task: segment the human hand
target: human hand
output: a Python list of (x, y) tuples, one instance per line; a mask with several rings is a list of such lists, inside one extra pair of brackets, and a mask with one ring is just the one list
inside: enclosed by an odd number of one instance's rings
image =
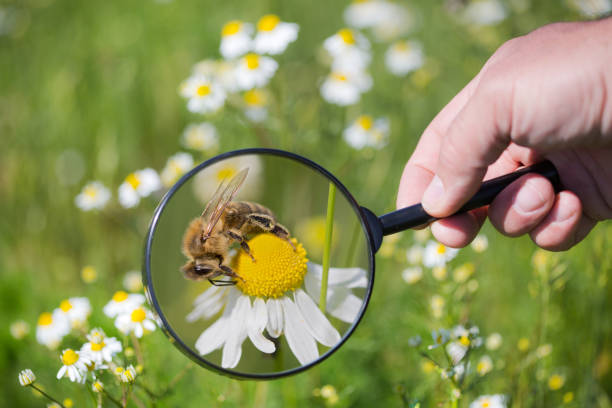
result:
[(478, 189), (482, 180), (508, 173), (524, 165), (529, 165), (547, 158), (556, 165), (565, 190), (555, 195), (552, 185), (544, 177), (532, 174), (521, 177), (501, 192), (488, 207), (433, 222), (432, 232), (439, 241), (451, 247), (465, 246), (474, 238), (488, 214), (493, 225), (506, 236), (517, 236), (528, 233), (537, 245), (548, 250), (565, 250), (582, 240), (598, 221), (612, 218), (612, 18), (595, 22), (559, 23), (543, 27), (525, 36), (508, 41), (494, 53), (477, 76), (436, 116), (424, 132), (402, 175), (396, 206), (402, 208), (420, 201), (427, 212), (436, 217), (447, 217), (459, 209)]

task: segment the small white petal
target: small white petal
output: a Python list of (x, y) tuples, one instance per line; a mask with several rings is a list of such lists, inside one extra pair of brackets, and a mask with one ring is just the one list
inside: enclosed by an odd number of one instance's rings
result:
[(242, 351), (242, 344), (247, 336), (246, 317), (250, 315), (251, 306), (249, 297), (243, 295), (238, 298), (234, 309), (230, 318), (229, 329), (229, 335), (223, 348), (222, 361), (222, 367), (227, 368), (233, 368), (239, 363)]
[(260, 298), (256, 298), (253, 303), (250, 315), (247, 321), (248, 336), (257, 349), (265, 353), (273, 353), (275, 350), (275, 346), (273, 342), (264, 337), (262, 333), (266, 326), (268, 319), (267, 308), (265, 302)]
[[(354, 267), (356, 268), (330, 268), (328, 274), (328, 285), (339, 286), (350, 288), (363, 287), (367, 287), (368, 283), (367, 271), (361, 268)], [(322, 278), (322, 265), (311, 262), (308, 262), (308, 274), (312, 273), (320, 282)]]
[(65, 365), (61, 367), (57, 374), (57, 379), (61, 379), (64, 375), (67, 369), (67, 368)]
[(195, 345), (196, 350), (202, 355), (206, 355), (222, 346), (226, 339), (227, 333), (227, 326), (228, 320), (222, 317), (221, 317), (205, 330), (197, 339)]
[(363, 304), (363, 300), (356, 296), (350, 293), (349, 289), (341, 288), (336, 288), (332, 293), (328, 293), (327, 308), (331, 315), (339, 319), (348, 323), (353, 323), (356, 319)]
[(281, 301), (284, 314), (285, 326), (285, 335), (289, 346), (298, 361), (303, 365), (307, 364), (317, 359), (319, 355), (315, 340), (308, 330), (307, 325), (297, 306), (287, 297), (282, 297)]
[(269, 299), (266, 304), (268, 313), (268, 319), (266, 327), (267, 330), (270, 335), (275, 338), (279, 337), (283, 330), (283, 313), (281, 304), (278, 299)]
[(299, 289), (295, 291), (295, 301), (300, 310), (303, 317), (306, 322), (311, 333), (318, 342), (326, 346), (331, 347), (338, 343), (340, 340), (340, 335), (310, 297), (303, 290)]

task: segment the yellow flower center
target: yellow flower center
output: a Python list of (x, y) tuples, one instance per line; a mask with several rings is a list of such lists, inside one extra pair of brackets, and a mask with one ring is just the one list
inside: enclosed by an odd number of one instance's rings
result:
[(258, 55), (253, 53), (249, 53), (245, 57), (244, 56), (247, 67), (252, 70), (257, 69), (259, 66), (259, 57)]
[(357, 120), (357, 122), (361, 128), (362, 127), (366, 131), (371, 129), (373, 125), (373, 120), (371, 116), (369, 115), (361, 115)]
[(445, 254), (446, 250), (446, 247), (442, 244), (438, 244), (436, 251), (439, 255)]
[(47, 326), (52, 324), (53, 320), (51, 313), (45, 312), (39, 316), (38, 323), (39, 326)]
[(338, 34), (342, 40), (345, 44), (353, 45), (356, 41), (353, 32), (349, 29), (345, 28), (338, 31)]
[(470, 341), (468, 337), (464, 335), (459, 338), (459, 343), (466, 347), (468, 347), (470, 345)]
[(277, 15), (269, 14), (270, 15), (266, 15), (259, 20), (257, 24), (257, 29), (260, 31), (271, 31), (277, 26), (280, 21), (280, 19)]
[(94, 351), (99, 351), (103, 349), (106, 345), (104, 342), (104, 341), (98, 343), (94, 342), (91, 343), (91, 350)]
[(481, 405), (483, 408), (487, 408), (490, 407), (490, 403), (489, 400), (484, 400)]
[(403, 52), (409, 51), (411, 47), (409, 43), (405, 41), (400, 41), (402, 42), (397, 42), (394, 46), (394, 48), (396, 51)]
[(93, 186), (87, 186), (84, 190), (84, 194), (88, 197), (92, 199), (93, 199), (97, 196), (98, 190)]
[(116, 302), (122, 302), (126, 300), (128, 298), (128, 294), (124, 291), (118, 291), (113, 295), (112, 300)]
[(90, 283), (96, 280), (97, 276), (97, 273), (95, 269), (91, 266), (85, 266), (81, 271), (81, 277), (85, 283)]
[(133, 310), (131, 314), (131, 320), (134, 322), (139, 323), (145, 320), (146, 314), (143, 308), (138, 308), (134, 310)]
[(69, 300), (66, 299), (66, 300), (61, 301), (59, 308), (64, 312), (68, 312), (70, 309), (74, 308), (73, 307)]
[(554, 374), (549, 378), (548, 385), (551, 390), (557, 390), (561, 388), (564, 384), (564, 380), (563, 377), (557, 374)]
[(225, 24), (222, 29), (222, 33), (221, 33), (223, 37), (234, 35), (238, 33), (240, 31), (242, 24), (240, 21), (236, 20), (232, 20)]
[(199, 86), (198, 87), (196, 90), (196, 94), (201, 97), (207, 96), (211, 91), (211, 89), (209, 85), (204, 84)]
[(128, 184), (132, 185), (131, 186), (134, 190), (137, 189), (141, 182), (138, 176), (134, 173), (130, 173), (126, 178), (125, 180)]
[(336, 72), (331, 74), (331, 77), (335, 80), (342, 82), (346, 82), (348, 80), (347, 76), (341, 73), (338, 73)]
[(79, 357), (77, 353), (74, 350), (70, 349), (66, 349), (63, 353), (61, 357), (62, 363), (67, 366), (72, 365), (78, 361)]
[(302, 245), (295, 239), (291, 239), (296, 248), (295, 251), (287, 241), (272, 234), (261, 234), (256, 236), (248, 242), (252, 254), (256, 261), (255, 262), (242, 250), (235, 261), (234, 271), (245, 280), (237, 279), (237, 287), (245, 294), (250, 296), (279, 298), (288, 291), (292, 291), (300, 287), (307, 271), (307, 261), (306, 252)]
[(264, 100), (264, 96), (262, 92), (258, 90), (254, 89), (248, 91), (244, 93), (243, 98), (246, 104), (252, 106), (258, 106), (263, 105)]
[(237, 170), (233, 167), (228, 166), (221, 169), (216, 173), (216, 177), (218, 181), (222, 181), (226, 179), (229, 179), (234, 176), (237, 172)]
[(118, 375), (120, 375), (122, 372), (123, 374), (124, 368), (122, 367), (118, 367), (115, 369), (115, 373)]
[(476, 367), (477, 372), (482, 373), (486, 368), (486, 364), (483, 362), (479, 362), (477, 365), (477, 369)]

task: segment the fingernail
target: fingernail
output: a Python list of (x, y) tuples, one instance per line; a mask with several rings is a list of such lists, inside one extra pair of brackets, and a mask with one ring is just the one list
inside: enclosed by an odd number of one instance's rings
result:
[(521, 213), (530, 213), (542, 207), (547, 203), (540, 191), (535, 187), (531, 181), (527, 181), (522, 187), (516, 197), (515, 204), (517, 210)]
[(440, 178), (436, 175), (431, 182), (425, 191), (422, 200), (422, 205), (426, 211), (431, 210), (435, 210), (439, 206), (442, 199), (445, 193), (443, 184)]

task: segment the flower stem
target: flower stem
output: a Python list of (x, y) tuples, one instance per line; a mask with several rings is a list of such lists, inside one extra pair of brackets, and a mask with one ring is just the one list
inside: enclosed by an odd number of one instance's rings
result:
[(142, 366), (144, 366), (144, 360), (141, 347), (140, 348), (140, 343), (138, 339), (134, 333), (132, 331), (131, 336), (131, 338), (133, 346), (134, 346), (134, 350), (138, 364)]
[(328, 275), (330, 264), (330, 258), (332, 238), (334, 213), (336, 188), (334, 183), (330, 182), (329, 185), (328, 199), (326, 223), (325, 242), (324, 250), (323, 254), (322, 271), (321, 291), (319, 303), (320, 310), (325, 314), (326, 307)]
[(65, 406), (57, 400), (52, 397), (41, 389), (33, 384), (28, 385), (37, 391), (51, 401), (57, 403), (60, 407), (65, 408)]

